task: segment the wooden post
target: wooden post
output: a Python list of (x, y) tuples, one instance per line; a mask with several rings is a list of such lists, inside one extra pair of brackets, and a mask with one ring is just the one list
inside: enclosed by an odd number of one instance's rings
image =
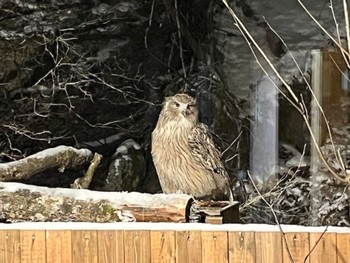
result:
[(175, 236), (175, 231), (151, 231), (151, 243), (152, 251), (151, 255), (153, 263), (176, 263), (175, 256), (176, 251), (175, 246), (176, 241)]
[(337, 263), (346, 263), (350, 262), (350, 235), (348, 234), (337, 234), (337, 242), (336, 240), (337, 248)]
[(20, 237), (20, 231), (18, 230), (1, 230), (0, 233), (0, 262), (4, 262), (19, 263), (21, 262), (21, 253), (20, 246), (21, 242)]
[[(310, 263), (327, 262), (335, 262), (337, 257), (337, 251), (336, 246), (337, 248), (336, 239), (336, 234), (334, 233), (327, 233), (323, 235), (320, 240), (320, 236), (323, 234), (321, 233), (310, 233), (310, 250), (314, 249), (310, 255)], [(315, 244), (317, 246), (314, 248)]]
[(177, 262), (190, 263), (201, 263), (202, 261), (202, 241), (201, 232), (199, 231), (177, 231), (176, 234), (176, 256)]
[(282, 245), (281, 234), (278, 232), (256, 232), (255, 234), (256, 246), (256, 261), (257, 263), (261, 262), (278, 263), (283, 262), (282, 251)]
[(50, 230), (46, 231), (46, 256), (47, 262), (64, 263), (71, 263), (72, 261), (72, 248), (71, 231), (67, 230), (61, 231), (63, 230)]
[(255, 233), (253, 232), (229, 232), (228, 234), (229, 246), (229, 262), (232, 263), (239, 263), (254, 262), (256, 261), (255, 250), (256, 252), (255, 239)]
[(146, 263), (151, 262), (151, 247), (150, 232), (145, 230), (141, 231), (134, 231), (126, 230), (128, 231), (124, 231), (124, 242), (125, 248), (126, 248), (124, 252), (125, 254), (125, 262), (142, 263)]
[[(285, 237), (287, 242), (287, 246), (292, 257), (295, 263), (307, 263), (309, 262), (309, 258), (305, 261), (304, 261), (308, 254), (310, 250), (309, 238), (309, 234), (307, 233), (285, 233)], [(285, 239), (282, 239), (283, 243), (283, 262), (290, 262), (290, 257), (285, 245), (284, 240)]]
[(228, 240), (227, 233), (226, 231), (218, 232), (207, 231), (203, 231), (202, 234), (202, 262), (218, 262), (223, 263), (228, 262), (228, 248), (227, 244)]
[(72, 245), (73, 259), (73, 263), (99, 263), (97, 248), (97, 234), (95, 230), (75, 230), (73, 231), (72, 232)]
[(22, 230), (20, 231), (21, 243), (21, 263), (46, 263), (46, 248), (45, 235), (45, 231), (39, 230)]

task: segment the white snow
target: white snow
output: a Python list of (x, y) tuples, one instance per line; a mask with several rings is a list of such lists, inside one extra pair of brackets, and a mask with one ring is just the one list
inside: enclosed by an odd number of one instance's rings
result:
[(36, 158), (40, 159), (46, 157), (58, 155), (60, 152), (64, 152), (68, 150), (69, 150), (73, 151), (79, 155), (84, 156), (88, 156), (92, 155), (91, 151), (87, 149), (77, 149), (73, 147), (69, 146), (65, 146), (61, 145), (53, 148), (49, 148), (35, 154), (28, 157), (26, 158)]
[[(222, 231), (245, 232), (280, 232), (279, 227), (275, 225), (259, 224), (228, 224), (218, 225), (198, 223), (150, 223), (138, 222), (126, 223), (122, 222), (118, 223), (84, 223), (62, 222), (47, 222), (41, 223), (26, 222), (24, 223), (0, 224), (0, 230), (11, 230), (15, 229), (26, 230), (149, 230), (192, 231)], [(325, 231), (326, 227), (309, 227), (293, 225), (281, 225), (283, 232), (288, 233), (301, 233), (299, 232), (322, 233)], [(350, 228), (344, 227), (328, 227), (327, 233), (350, 233)]]
[(136, 150), (142, 149), (141, 148), (141, 146), (132, 139), (126, 139), (128, 140), (123, 141), (120, 146), (116, 149), (116, 151), (114, 155), (123, 154), (128, 154), (128, 149), (133, 148)]
[(61, 145), (53, 148), (49, 148), (29, 156), (25, 158), (20, 160), (7, 163), (0, 163), (0, 168), (6, 170), (10, 170), (11, 168), (15, 169), (19, 162), (20, 163), (25, 163), (32, 159), (41, 159), (46, 158), (52, 156), (58, 155), (62, 152), (66, 152), (68, 150), (74, 151), (77, 155), (83, 156), (87, 157), (92, 155), (91, 151), (87, 149), (77, 149), (73, 147), (69, 146), (65, 146)]
[(165, 207), (167, 204), (167, 200), (172, 203), (176, 202), (175, 199), (190, 199), (191, 197), (187, 195), (165, 194), (155, 194), (155, 195), (136, 192), (132, 192), (132, 194), (127, 192), (110, 192), (94, 191), (83, 189), (55, 188), (42, 187), (18, 183), (8, 182), (0, 182), (0, 192), (13, 192), (17, 191), (21, 189), (27, 189), (32, 192), (40, 193), (52, 197), (58, 196), (59, 197), (64, 197), (62, 196), (73, 198), (79, 200), (90, 200), (98, 202), (98, 201), (105, 200), (110, 202), (117, 206), (127, 204), (138, 204), (146, 208), (152, 204), (152, 206), (157, 206), (160, 201)]

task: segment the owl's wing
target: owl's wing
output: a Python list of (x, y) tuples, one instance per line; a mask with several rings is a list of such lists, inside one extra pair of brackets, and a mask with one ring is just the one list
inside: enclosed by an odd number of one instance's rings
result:
[(220, 159), (220, 154), (218, 150), (215, 146), (210, 132), (208, 128), (205, 124), (201, 123), (195, 127), (189, 135), (188, 139), (188, 143), (192, 154), (194, 158), (199, 164), (212, 173), (220, 175), (224, 169), (223, 165)]
[[(229, 188), (230, 189), (229, 177), (222, 162), (221, 162), (219, 150), (216, 148), (209, 129), (205, 124), (201, 123), (195, 127), (190, 134), (188, 138), (188, 143), (192, 154), (195, 160), (203, 167), (210, 172), (215, 176), (220, 176), (224, 177), (226, 181)], [(230, 195), (230, 200), (232, 197)]]

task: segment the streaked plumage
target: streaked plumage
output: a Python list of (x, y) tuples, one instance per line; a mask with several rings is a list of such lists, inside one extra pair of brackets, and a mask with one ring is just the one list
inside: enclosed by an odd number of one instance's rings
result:
[(220, 153), (215, 146), (208, 128), (205, 124), (199, 123), (197, 119), (198, 113), (195, 99), (185, 94), (176, 94), (178, 95), (166, 98), (155, 129), (152, 134), (152, 153), (153, 159), (158, 175), (162, 189), (164, 193), (173, 193), (180, 192), (192, 195), (197, 199), (232, 200), (232, 194), (229, 184), (229, 178), (225, 169), (220, 159)]

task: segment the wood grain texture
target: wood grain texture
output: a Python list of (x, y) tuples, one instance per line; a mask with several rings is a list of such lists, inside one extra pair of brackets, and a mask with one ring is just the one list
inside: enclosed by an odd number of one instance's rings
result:
[(174, 263), (176, 262), (175, 257), (176, 251), (175, 246), (176, 242), (175, 237), (175, 232), (173, 231), (151, 231), (151, 244), (152, 250), (151, 252), (152, 262), (160, 263), (165, 262), (163, 263), (170, 262)]
[(99, 263), (122, 263), (124, 262), (124, 258), (123, 231), (104, 230), (100, 230), (99, 232), (98, 230), (98, 245)]
[(337, 234), (336, 239), (337, 237), (337, 263), (346, 263), (350, 262), (350, 234)]
[(150, 231), (146, 230), (138, 231), (134, 231), (126, 230), (128, 231), (124, 231), (124, 242), (125, 248), (124, 252), (125, 256), (125, 262), (142, 263), (151, 262), (151, 248)]
[(0, 262), (13, 263), (20, 263), (21, 258), (20, 243), (20, 231), (18, 230), (0, 230)]
[(283, 262), (281, 233), (277, 232), (256, 232), (255, 234), (256, 246), (256, 262), (259, 263), (279, 263)]
[(208, 231), (203, 231), (202, 234), (202, 262), (222, 262), (220, 263), (228, 262), (228, 233), (225, 231), (216, 232)]
[(75, 263), (98, 263), (99, 261), (98, 257), (97, 240), (97, 232), (94, 230), (73, 230), (72, 233), (72, 254), (73, 254), (72, 258), (72, 262)]
[[(336, 234), (334, 233), (328, 233), (324, 234), (321, 238), (322, 233), (310, 233), (310, 250), (314, 249), (310, 255), (310, 263), (329, 262), (336, 262), (337, 257), (336, 238)], [(315, 246), (316, 242), (318, 244)]]
[(46, 231), (46, 254), (47, 262), (64, 263), (71, 263), (72, 261), (72, 248), (71, 231), (69, 230), (50, 230)]
[(46, 261), (46, 252), (45, 231), (43, 230), (21, 230), (20, 232), (21, 248), (21, 263), (45, 263)]
[[(310, 249), (309, 242), (309, 234), (307, 233), (285, 233), (285, 237), (290, 254), (290, 256), (288, 252), (285, 245), (285, 240), (283, 239), (282, 238), (283, 244), (283, 262), (291, 262), (290, 257), (291, 256), (293, 260), (294, 263), (304, 263), (305, 258), (306, 258), (309, 253)], [(305, 263), (309, 263), (309, 258), (305, 261)]]
[(176, 234), (176, 258), (177, 262), (190, 263), (198, 263), (202, 262), (202, 245), (201, 232), (199, 231), (177, 231)]
[(255, 262), (256, 258), (255, 253), (256, 248), (255, 243), (255, 233), (253, 232), (229, 232), (228, 234), (229, 250), (229, 262), (234, 263), (238, 263)]

